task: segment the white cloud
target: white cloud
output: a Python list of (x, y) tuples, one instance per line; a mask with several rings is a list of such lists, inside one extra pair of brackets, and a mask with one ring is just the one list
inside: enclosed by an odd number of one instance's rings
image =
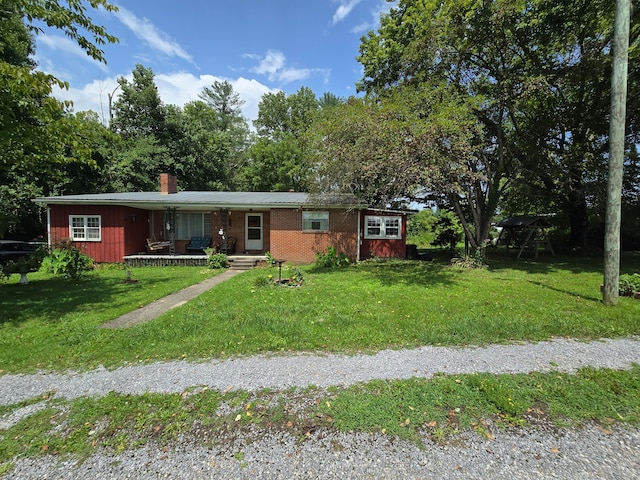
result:
[(297, 81), (304, 80), (316, 75), (321, 75), (325, 77), (325, 84), (330, 73), (330, 69), (313, 68), (295, 68), (286, 66), (286, 57), (281, 51), (268, 50), (264, 57), (253, 54), (245, 54), (243, 57), (258, 61), (258, 65), (250, 70), (255, 73), (267, 76), (270, 81), (276, 81), (285, 84)]
[(289, 83), (295, 81), (304, 80), (310, 77), (314, 73), (315, 69), (302, 69), (286, 68), (281, 70), (278, 74), (278, 78), (281, 82), (285, 83)]
[(95, 80), (87, 84), (80, 88), (71, 87), (67, 90), (54, 88), (52, 94), (60, 100), (71, 100), (73, 103), (73, 108), (74, 112), (78, 112), (90, 110), (96, 112), (104, 123), (107, 123), (109, 112), (109, 95), (113, 95), (116, 99), (119, 91), (117, 88), (118, 84), (115, 78), (100, 80)]
[(367, 22), (364, 22), (352, 28), (351, 32), (355, 34), (362, 34), (372, 30), (377, 30), (380, 25), (380, 17), (389, 13), (391, 9), (396, 7), (396, 2), (389, 2), (389, 3), (385, 0), (381, 0), (375, 7), (371, 9), (371, 20)]
[[(276, 91), (255, 80), (242, 77), (231, 79), (210, 75), (195, 76), (191, 73), (181, 72), (155, 75), (155, 81), (160, 97), (165, 104), (171, 104), (183, 107), (186, 103), (198, 99), (198, 95), (204, 86), (210, 86), (216, 80), (229, 82), (245, 102), (242, 107), (243, 116), (251, 123), (257, 116), (259, 103), (265, 93)], [(71, 88), (67, 90), (55, 89), (54, 96), (61, 100), (73, 100), (75, 112), (94, 110), (106, 124), (108, 117), (108, 99), (110, 94), (117, 99), (119, 92), (117, 80), (113, 77), (107, 79), (94, 81), (79, 88)], [(131, 73), (123, 76), (131, 81)]]
[(332, 25), (338, 23), (346, 18), (350, 14), (353, 9), (361, 0), (339, 0), (340, 4), (334, 14), (332, 20)]
[(150, 21), (146, 18), (140, 18), (125, 8), (118, 6), (119, 10), (116, 17), (136, 35), (141, 40), (146, 43), (151, 47), (163, 53), (168, 56), (181, 58), (194, 64), (192, 57), (176, 42), (165, 33), (160, 30)]
[[(277, 73), (283, 68), (286, 63), (286, 58), (282, 52), (269, 50), (265, 56), (260, 60), (258, 65), (252, 70), (256, 73), (261, 74), (268, 74), (269, 79), (273, 80), (277, 78)], [(254, 58), (256, 56), (250, 56)]]
[[(61, 52), (67, 55), (78, 57), (99, 68), (104, 72), (108, 71), (107, 67), (104, 63), (96, 61), (85, 52), (76, 42), (65, 36), (48, 34), (42, 31), (37, 38), (37, 46), (43, 46), (49, 50)], [(42, 56), (36, 54), (36, 59), (40, 60)]]

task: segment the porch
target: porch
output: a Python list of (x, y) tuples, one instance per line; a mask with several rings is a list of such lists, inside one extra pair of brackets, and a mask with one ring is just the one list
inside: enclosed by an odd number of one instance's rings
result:
[[(124, 256), (124, 262), (126, 266), (202, 266), (206, 267), (208, 257), (204, 254), (147, 254), (141, 253), (139, 254)], [(242, 270), (250, 269), (266, 262), (266, 256), (262, 255), (230, 255), (226, 258), (231, 269)]]

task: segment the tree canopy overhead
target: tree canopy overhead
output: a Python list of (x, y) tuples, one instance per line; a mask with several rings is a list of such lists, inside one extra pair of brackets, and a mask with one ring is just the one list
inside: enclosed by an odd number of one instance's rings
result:
[(67, 84), (54, 76), (37, 70), (37, 66), (32, 57), (35, 52), (34, 35), (40, 31), (40, 24), (59, 29), (73, 40), (92, 58), (106, 62), (100, 45), (118, 40), (106, 32), (104, 28), (93, 23), (86, 7), (103, 8), (113, 11), (117, 8), (103, 0), (69, 0), (65, 2), (33, 0), (0, 0), (0, 101), (0, 205), (0, 237), (8, 233), (29, 235), (37, 221), (36, 207), (29, 199), (50, 191), (64, 182), (69, 165), (77, 162), (92, 163), (94, 159), (80, 121), (68, 113), (69, 102), (60, 102), (51, 96), (53, 86), (67, 88)]
[[(479, 242), (498, 205), (505, 207), (503, 195), (508, 194), (513, 208), (545, 208), (565, 213), (571, 228), (571, 243), (577, 247), (585, 244), (589, 209), (594, 199), (603, 199), (596, 189), (602, 188), (601, 167), (606, 163), (607, 123), (611, 59), (610, 55), (613, 20), (613, 2), (602, 0), (401, 0), (381, 20), (380, 28), (362, 38), (358, 60), (364, 65), (364, 75), (357, 88), (382, 102), (393, 92), (418, 86), (443, 92), (443, 99), (458, 98), (465, 103), (472, 99), (476, 102), (473, 112), (483, 131), (482, 148), (474, 150), (467, 159), (467, 172), (475, 177), (473, 189), (450, 188), (446, 194), (463, 221), (473, 222), (472, 240)], [(637, 95), (629, 94), (635, 104), (630, 107), (629, 146), (634, 142), (637, 119)], [(630, 72), (638, 69), (637, 26), (632, 38)]]

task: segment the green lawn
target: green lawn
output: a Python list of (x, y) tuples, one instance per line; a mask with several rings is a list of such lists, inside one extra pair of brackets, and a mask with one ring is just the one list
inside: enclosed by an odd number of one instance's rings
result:
[[(136, 284), (123, 284), (124, 270), (106, 268), (93, 272), (78, 283), (42, 274), (29, 274), (30, 285), (18, 285), (16, 275), (9, 284), (0, 285), (0, 371), (25, 372), (41, 368), (58, 370), (91, 368), (101, 364), (111, 368), (129, 362), (182, 358), (195, 359), (271, 351), (317, 351), (350, 352), (430, 345), (459, 345), (547, 339), (558, 335), (585, 339), (640, 334), (640, 301), (622, 297), (618, 307), (605, 307), (600, 302), (601, 260), (545, 257), (536, 262), (511, 256), (494, 257), (488, 269), (461, 269), (437, 262), (376, 261), (363, 263), (344, 269), (317, 271), (310, 267), (302, 268), (306, 278), (302, 287), (279, 287), (263, 284), (268, 275), (278, 276), (276, 268), (257, 269), (235, 277), (152, 322), (121, 331), (98, 329), (102, 323), (214, 273), (199, 267), (131, 268)], [(640, 272), (640, 254), (624, 256), (622, 273)]]
[[(267, 277), (278, 277), (277, 269), (265, 268), (241, 274), (154, 321), (122, 331), (100, 329), (101, 324), (164, 295), (217, 273), (197, 267), (145, 268), (130, 269), (137, 283), (125, 284), (125, 269), (110, 267), (94, 271), (78, 282), (31, 273), (29, 286), (17, 285), (17, 275), (0, 289), (0, 373), (91, 368), (101, 364), (112, 367), (131, 362), (181, 358), (196, 359), (269, 351), (310, 350), (350, 352), (433, 344), (457, 345), (546, 339), (557, 335), (589, 339), (639, 334), (640, 301), (622, 298), (618, 307), (605, 307), (600, 303), (601, 260), (568, 258), (517, 261), (511, 256), (493, 256), (489, 269), (465, 270), (437, 262), (366, 262), (341, 270), (325, 271), (303, 268), (305, 280), (301, 287), (277, 287)], [(0, 407), (0, 416), (11, 414), (25, 405), (44, 402), (45, 408), (1, 432), (4, 440), (0, 446), (0, 475), (12, 470), (14, 458), (69, 454), (82, 459), (101, 447), (116, 452), (139, 447), (149, 441), (170, 442), (198, 427), (195, 442), (232, 442), (239, 432), (280, 431), (292, 434), (304, 441), (317, 429), (379, 433), (420, 442), (424, 435), (441, 442), (458, 432), (471, 430), (490, 439), (500, 429), (539, 425), (563, 426), (582, 425), (609, 434), (619, 422), (635, 426), (640, 422), (640, 365), (621, 371), (585, 368), (572, 375), (554, 372), (513, 375), (437, 375), (432, 378), (369, 382), (342, 388), (217, 392), (205, 388), (174, 394), (108, 395), (104, 397), (67, 400), (39, 396), (22, 403)], [(622, 273), (640, 272), (640, 254), (623, 256)], [(284, 275), (293, 273), (292, 267), (284, 267)]]
[(489, 439), (499, 431), (516, 427), (540, 425), (555, 428), (585, 425), (607, 435), (621, 423), (636, 427), (640, 421), (640, 366), (625, 371), (582, 369), (573, 376), (557, 372), (510, 375), (481, 374), (438, 376), (432, 378), (389, 381), (374, 381), (345, 388), (268, 390), (251, 393), (242, 391), (221, 392), (205, 389), (172, 394), (147, 393), (138, 395), (111, 394), (101, 397), (78, 398), (72, 401), (39, 397), (28, 402), (0, 408), (0, 415), (10, 413), (25, 405), (44, 402), (46, 407), (2, 432), (3, 441), (0, 445), (0, 477), (3, 469), (11, 470), (13, 458), (53, 455), (61, 459), (70, 454), (82, 459), (103, 448), (116, 453), (137, 448), (154, 441), (160, 446), (174, 442), (184, 443), (183, 434), (201, 444), (227, 444), (232, 448), (236, 435), (245, 439), (268, 432), (282, 432), (293, 435), (303, 442), (319, 429), (332, 429), (345, 432), (379, 433), (420, 443), (425, 436), (436, 441), (445, 441), (459, 432), (472, 431)]

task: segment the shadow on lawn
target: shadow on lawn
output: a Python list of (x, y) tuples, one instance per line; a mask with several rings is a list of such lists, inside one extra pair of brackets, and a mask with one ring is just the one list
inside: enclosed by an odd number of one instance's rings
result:
[[(529, 273), (549, 273), (554, 271), (563, 270), (575, 273), (602, 273), (604, 268), (604, 257), (566, 256), (558, 256), (554, 258), (550, 254), (540, 255), (538, 259), (523, 256), (518, 260), (516, 251), (511, 251), (491, 249), (488, 253), (489, 269), (495, 271), (506, 269), (520, 270)], [(620, 273), (632, 273), (640, 271), (640, 252), (622, 252)]]
[[(436, 285), (453, 285), (456, 281), (456, 277), (459, 273), (438, 262), (433, 262), (409, 260), (402, 260), (390, 259), (388, 260), (369, 260), (358, 263), (355, 267), (359, 273), (375, 278), (383, 286), (407, 285), (422, 286), (426, 287)], [(340, 270), (324, 269), (312, 269), (313, 274), (319, 274), (335, 272)]]
[(47, 322), (55, 323), (68, 313), (100, 309), (114, 311), (124, 305), (127, 300), (131, 302), (130, 294), (132, 290), (139, 290), (145, 288), (144, 283), (136, 284), (123, 284), (122, 278), (91, 276), (86, 276), (77, 281), (56, 277), (52, 277), (41, 279), (29, 278), (29, 285), (13, 284), (0, 285), (0, 325), (8, 323), (16, 325), (34, 318), (45, 318)]
[(596, 303), (602, 303), (601, 297), (590, 296), (575, 292), (563, 289), (556, 288), (547, 284), (538, 281), (528, 280), (529, 283), (545, 288), (552, 291), (562, 293), (573, 297), (582, 299)]

